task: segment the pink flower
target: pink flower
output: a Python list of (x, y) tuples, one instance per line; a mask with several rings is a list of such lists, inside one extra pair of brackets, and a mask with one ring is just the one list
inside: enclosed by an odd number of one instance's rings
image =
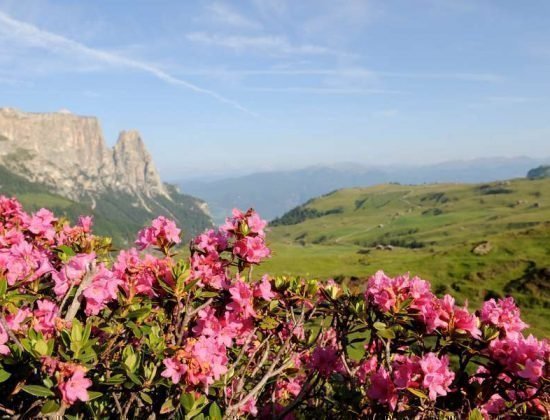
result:
[(20, 308), (15, 315), (11, 314), (6, 316), (6, 321), (9, 328), (14, 331), (22, 331), (21, 323), (27, 319), (32, 313), (29, 308)]
[(360, 384), (365, 384), (372, 373), (376, 372), (377, 362), (378, 364), (377, 356), (375, 355), (362, 361), (358, 368), (356, 372), (356, 376)]
[(173, 383), (178, 383), (183, 381), (186, 385), (196, 386), (200, 385), (203, 389), (207, 391), (209, 386), (227, 372), (227, 366), (228, 360), (225, 346), (219, 343), (212, 337), (206, 337), (202, 336), (197, 339), (193, 338), (188, 339), (183, 349), (178, 350), (172, 358), (166, 359), (163, 362), (166, 368), (161, 374), (163, 377), (170, 378)]
[(239, 408), (239, 414), (249, 414), (254, 417), (258, 415), (258, 410), (256, 405), (256, 401), (254, 398), (250, 398), (244, 405)]
[(455, 299), (447, 293), (440, 302), (439, 319), (443, 321), (443, 328), (448, 329), (452, 326), (454, 330), (460, 333), (468, 332), (473, 338), (480, 338), (481, 332), (478, 327), (479, 321), (475, 315), (469, 313), (467, 309), (467, 302), (463, 309), (455, 305)]
[(0, 355), (9, 355), (11, 352), (9, 348), (6, 344), (9, 340), (9, 337), (7, 332), (3, 327), (1, 323), (0, 326)]
[(412, 388), (417, 388), (420, 386), (422, 370), (419, 363), (420, 359), (418, 356), (413, 356), (409, 357), (401, 355), (396, 355), (393, 364), (392, 362), (393, 374), (393, 381), (397, 389)]
[(82, 228), (83, 232), (88, 233), (90, 234), (93, 223), (93, 217), (91, 216), (80, 216), (78, 220), (78, 226)]
[(277, 381), (275, 395), (278, 400), (287, 400), (290, 396), (295, 397), (299, 395), (302, 389), (305, 377), (295, 377), (293, 378), (286, 378), (282, 380)]
[(318, 371), (321, 376), (328, 377), (333, 373), (344, 373), (345, 369), (337, 348), (333, 346), (319, 346), (315, 348), (309, 363), (309, 367)]
[(483, 303), (480, 313), (480, 318), (482, 322), (504, 330), (507, 336), (509, 336), (520, 333), (523, 330), (529, 326), (520, 319), (520, 311), (512, 297), (497, 300), (496, 302), (493, 298)]
[(229, 288), (229, 290), (232, 300), (227, 306), (227, 310), (232, 311), (240, 315), (241, 318), (254, 317), (256, 316), (253, 306), (253, 293), (249, 285), (242, 280), (238, 280), (234, 285)]
[(28, 225), (28, 230), (34, 234), (42, 236), (50, 241), (54, 239), (55, 233), (54, 223), (58, 220), (54, 216), (52, 212), (46, 209), (42, 208), (30, 218)]
[(233, 254), (237, 256), (248, 263), (260, 263), (262, 259), (269, 257), (271, 252), (266, 246), (263, 238), (258, 236), (252, 237), (248, 236), (241, 239), (236, 242), (233, 248)]
[(526, 338), (517, 333), (504, 338), (491, 341), (489, 348), (489, 353), (492, 358), (500, 363), (510, 372), (528, 380), (533, 383), (537, 383), (544, 375), (544, 371), (547, 361), (550, 356), (550, 346), (546, 340), (537, 340), (534, 336), (530, 335)]
[(11, 228), (15, 226), (19, 226), (26, 227), (26, 223), (23, 219), (28, 219), (28, 215), (24, 212), (20, 203), (14, 198), (8, 198), (2, 195), (0, 197), (0, 222), (3, 222), (6, 228)]
[(247, 217), (246, 222), (251, 233), (257, 234), (257, 235), (261, 236), (265, 236), (265, 233), (263, 229), (266, 227), (267, 223), (265, 220), (261, 219), (257, 212), (253, 212)]
[(187, 370), (187, 366), (175, 358), (173, 357), (171, 358), (164, 359), (163, 363), (166, 368), (161, 374), (161, 376), (166, 378), (170, 378), (173, 383), (176, 384), (180, 382), (182, 377), (184, 376)]
[(372, 375), (370, 381), (370, 386), (367, 391), (367, 395), (370, 399), (382, 404), (388, 404), (393, 411), (397, 404), (397, 394), (395, 390), (395, 387), (387, 371), (382, 367), (380, 367), (377, 372)]
[(229, 285), (229, 279), (227, 278), (226, 267), (228, 263), (220, 258), (218, 254), (213, 252), (206, 255), (195, 253), (192, 255), (190, 260), (191, 268), (190, 280), (200, 280), (199, 285), (202, 286), (209, 286), (216, 289), (226, 289)]
[(172, 246), (181, 242), (180, 236), (181, 230), (176, 226), (175, 222), (162, 216), (160, 216), (152, 221), (152, 225), (139, 231), (138, 238), (135, 242), (139, 250), (143, 250), (150, 246), (156, 246), (160, 248), (167, 246)]
[(255, 297), (260, 297), (267, 301), (271, 301), (276, 295), (276, 294), (272, 292), (271, 284), (269, 280), (269, 276), (264, 275), (261, 282), (255, 285), (254, 294)]
[(151, 297), (156, 296), (155, 288), (158, 284), (157, 278), (163, 278), (165, 282), (170, 283), (172, 279), (170, 271), (169, 260), (165, 259), (158, 259), (148, 254), (141, 260), (138, 253), (134, 247), (126, 251), (121, 251), (117, 258), (112, 271), (116, 278), (122, 280), (121, 286), (128, 297), (132, 297), (137, 294), (144, 295)]
[(412, 299), (409, 307), (421, 312), (435, 297), (430, 290), (430, 286), (428, 282), (417, 277), (410, 279), (408, 275), (398, 276), (394, 278), (389, 277), (382, 271), (378, 271), (375, 275), (370, 278), (367, 284), (367, 288), (365, 294), (365, 298), (376, 306), (381, 310), (387, 312), (394, 312), (400, 309), (403, 302), (409, 299)]
[(79, 366), (75, 366), (73, 374), (67, 379), (62, 381), (58, 386), (64, 402), (70, 405), (74, 404), (77, 400), (84, 401), (88, 401), (89, 397), (87, 389), (92, 386), (92, 381), (85, 377), (85, 369)]
[(494, 394), (485, 404), (480, 407), (481, 411), (485, 418), (494, 418), (504, 411), (505, 411), (506, 407), (506, 401), (498, 394)]
[(98, 272), (94, 277), (90, 285), (84, 290), (83, 294), (86, 299), (86, 306), (85, 313), (88, 315), (97, 315), (106, 305), (109, 302), (117, 299), (117, 294), (118, 288), (123, 282), (119, 279), (115, 277), (115, 275), (102, 264)]
[(224, 317), (220, 319), (216, 317), (214, 308), (208, 307), (199, 312), (195, 327), (193, 327), (193, 332), (198, 335), (202, 335), (208, 337), (212, 337), (220, 344), (222, 344), (227, 347), (231, 347), (233, 343), (233, 339), (238, 336), (243, 323), (241, 322), (229, 317), (230, 313), (225, 313)]
[(45, 252), (34, 248), (32, 244), (26, 241), (22, 241), (6, 249), (0, 249), (0, 273), (4, 270), (8, 285), (12, 286), (18, 282), (22, 282), (26, 283), (31, 282), (41, 277), (47, 273), (53, 270), (48, 257)]
[(33, 312), (33, 326), (36, 331), (41, 332), (46, 335), (50, 335), (54, 333), (55, 329), (55, 321), (58, 316), (59, 307), (53, 302), (45, 299), (36, 301), (37, 307)]
[(228, 242), (225, 232), (217, 231), (211, 229), (196, 237), (193, 241), (197, 248), (203, 252), (208, 254), (211, 253), (218, 253), (222, 252), (227, 248)]
[(220, 227), (221, 230), (232, 234), (236, 234), (239, 230), (239, 225), (243, 222), (245, 218), (245, 214), (241, 211), (235, 208), (232, 211), (232, 217), (226, 219), (225, 224)]
[(232, 217), (226, 219), (225, 224), (220, 229), (228, 234), (240, 237), (249, 235), (254, 236), (264, 237), (265, 235), (264, 229), (267, 224), (266, 220), (262, 220), (256, 212), (252, 209), (250, 209), (245, 213), (235, 208), (232, 212)]
[(429, 390), (429, 398), (434, 401), (439, 395), (444, 396), (450, 391), (449, 387), (454, 379), (455, 373), (449, 370), (449, 360), (447, 356), (443, 356), (439, 358), (433, 353), (428, 353), (422, 357), (419, 363), (423, 373), (423, 386)]
[(90, 265), (95, 260), (96, 256), (93, 252), (89, 254), (78, 254), (70, 258), (70, 260), (57, 272), (53, 272), (52, 277), (55, 283), (54, 292), (59, 298), (65, 295), (71, 286), (80, 284), (82, 279), (88, 270)]

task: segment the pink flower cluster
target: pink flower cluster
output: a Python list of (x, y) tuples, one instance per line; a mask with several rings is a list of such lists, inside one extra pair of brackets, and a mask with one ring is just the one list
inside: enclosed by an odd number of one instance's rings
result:
[(139, 250), (143, 250), (151, 246), (155, 246), (161, 249), (180, 243), (181, 241), (180, 235), (181, 231), (172, 220), (167, 219), (164, 216), (160, 216), (153, 220), (151, 226), (143, 229), (139, 231), (137, 240), (135, 242)]
[(77, 364), (61, 362), (49, 356), (44, 356), (42, 360), (43, 369), (47, 372), (49, 376), (55, 376), (57, 380), (57, 386), (61, 394), (62, 400), (68, 405), (72, 405), (78, 401), (85, 402), (89, 400), (88, 388), (92, 387), (92, 381), (86, 377), (86, 369), (82, 366)]
[(197, 339), (190, 338), (182, 349), (177, 351), (175, 355), (163, 361), (165, 368), (161, 375), (176, 384), (182, 381), (191, 385), (199, 385), (207, 391), (209, 386), (227, 372), (227, 366), (228, 360), (226, 352), (226, 347), (218, 342), (215, 338), (202, 336)]
[(426, 390), (430, 399), (434, 401), (440, 396), (446, 396), (456, 375), (449, 369), (449, 360), (446, 355), (439, 357), (434, 353), (430, 352), (421, 357), (396, 355), (392, 364), (391, 374), (385, 367), (380, 366), (376, 370), (377, 360), (376, 356), (365, 360), (360, 367), (362, 382), (370, 381), (367, 393), (368, 397), (376, 403), (388, 405), (393, 411), (399, 402), (406, 403), (411, 395), (404, 392), (407, 388)]
[(229, 237), (233, 238), (235, 242), (233, 246), (233, 253), (236, 257), (245, 262), (251, 264), (257, 264), (262, 260), (270, 256), (270, 251), (265, 244), (265, 234), (264, 229), (268, 222), (261, 219), (257, 213), (251, 209), (244, 213), (234, 208), (233, 213), (233, 217), (227, 219), (225, 224), (220, 229), (227, 233)]
[(516, 336), (529, 326), (520, 319), (520, 311), (511, 296), (497, 301), (493, 299), (484, 302), (480, 312), (480, 318), (483, 323), (493, 326), (502, 330), (507, 337)]
[(550, 358), (550, 345), (547, 340), (538, 341), (534, 336), (523, 337), (522, 335), (515, 334), (510, 337), (495, 340), (490, 343), (489, 349), (489, 353), (492, 359), (497, 361), (510, 373), (526, 379), (535, 384), (544, 377), (548, 377), (548, 365)]
[[(454, 298), (446, 294), (441, 300), (431, 292), (429, 283), (417, 277), (410, 279), (408, 275), (400, 276), (393, 278), (386, 276), (383, 271), (378, 271), (368, 282), (365, 294), (366, 299), (382, 311), (395, 313), (401, 310), (407, 311), (412, 309), (410, 313), (414, 315), (425, 324), (427, 332), (430, 333), (437, 329), (449, 333), (455, 332), (460, 333), (467, 333), (476, 338), (480, 338), (479, 320), (475, 315), (469, 313), (466, 306), (462, 307), (456, 306)], [(407, 308), (402, 306), (408, 301), (410, 302)]]
[[(265, 234), (264, 230), (266, 223), (251, 209), (244, 213), (234, 208), (232, 217), (227, 219), (225, 224), (218, 231), (210, 230), (196, 237), (192, 243), (191, 270), (191, 280), (197, 280), (201, 286), (208, 286), (215, 289), (227, 289), (231, 283), (228, 273), (228, 268), (235, 264), (242, 265), (258, 264), (264, 259), (270, 256), (270, 251), (265, 242)], [(226, 257), (224, 252), (231, 255)]]

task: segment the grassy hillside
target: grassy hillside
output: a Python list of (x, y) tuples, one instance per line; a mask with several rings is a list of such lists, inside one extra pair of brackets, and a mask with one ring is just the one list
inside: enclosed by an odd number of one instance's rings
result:
[(435, 184), (415, 186), (388, 184), (374, 187), (339, 190), (309, 202), (289, 212), (272, 224), (270, 236), (274, 257), (262, 268), (273, 273), (291, 273), (316, 277), (333, 277), (358, 285), (363, 283), (364, 279), (379, 269), (394, 274), (410, 271), (432, 281), (438, 293), (450, 292), (477, 307), (486, 297), (513, 294), (518, 299), (535, 332), (549, 335), (550, 329), (550, 179), (533, 180), (520, 179), (509, 181), (476, 185), (458, 184)]
[(93, 215), (96, 234), (113, 237), (115, 245), (122, 246), (134, 242), (137, 232), (153, 218), (159, 215), (165, 215), (176, 220), (183, 230), (186, 240), (209, 227), (211, 223), (209, 219), (200, 209), (195, 198), (178, 193), (174, 188), (169, 186), (172, 202), (164, 197), (158, 197), (155, 201), (145, 198), (144, 201), (150, 211), (138, 204), (135, 197), (118, 192), (107, 192), (95, 198), (95, 204), (90, 199), (76, 202), (50, 192), (46, 186), (30, 182), (23, 178), (12, 173), (0, 165), (0, 194), (17, 197), (27, 211), (34, 211), (44, 207), (51, 209), (58, 216), (62, 215), (74, 221), (81, 215)]

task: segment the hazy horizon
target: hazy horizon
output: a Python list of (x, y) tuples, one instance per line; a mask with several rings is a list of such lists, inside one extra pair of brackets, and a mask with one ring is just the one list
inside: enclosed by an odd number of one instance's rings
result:
[(76, 114), (98, 116), (108, 144), (113, 145), (120, 130), (139, 129), (164, 179), (173, 180), (195, 174), (235, 173), (286, 169), (350, 161), (368, 165), (425, 164), (489, 157), (550, 156), (550, 72), (550, 27), (546, 24), (550, 3), (542, 1), (523, 3), (508, 1), (433, 0), (384, 2), (355, 0), (294, 2), (281, 0), (167, 2), (83, 2), (39, 0), (26, 1), (0, 0), (0, 86), (2, 105), (36, 113), (67, 109)]

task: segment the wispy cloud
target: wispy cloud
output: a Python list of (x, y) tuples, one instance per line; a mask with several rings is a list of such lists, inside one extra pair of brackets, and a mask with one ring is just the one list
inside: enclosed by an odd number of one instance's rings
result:
[(118, 54), (90, 47), (76, 41), (54, 33), (43, 30), (31, 24), (13, 18), (0, 10), (0, 34), (7, 38), (15, 39), (27, 47), (44, 49), (52, 53), (67, 53), (99, 63), (138, 70), (149, 74), (164, 82), (177, 86), (183, 87), (192, 91), (212, 97), (218, 101), (236, 108), (253, 116), (258, 116), (237, 102), (227, 98), (214, 91), (200, 87), (183, 79), (174, 76), (163, 70), (153, 63), (134, 59)]
[(299, 93), (325, 95), (367, 95), (390, 94), (405, 94), (406, 92), (397, 90), (375, 89), (349, 88), (316, 87), (248, 87), (244, 89), (248, 91), (263, 92), (286, 93)]
[(229, 5), (221, 2), (214, 2), (205, 7), (208, 13), (210, 18), (215, 21), (227, 25), (247, 29), (258, 29), (262, 26), (260, 23), (246, 17), (229, 7)]
[(540, 100), (540, 98), (523, 96), (504, 95), (502, 96), (489, 96), (481, 99), (477, 102), (469, 104), (468, 107), (472, 109), (480, 109), (493, 107), (508, 106), (517, 106), (526, 104), (535, 101)]
[(451, 80), (474, 82), (498, 83), (507, 79), (503, 76), (495, 73), (456, 73), (452, 72), (446, 73), (398, 72), (393, 72), (381, 71), (359, 67), (344, 67), (331, 69), (325, 68), (308, 68), (294, 69), (290, 68), (276, 69), (206, 69), (184, 70), (183, 74), (210, 76), (225, 76), (229, 75), (240, 76), (300, 76), (308, 75), (315, 76), (332, 76), (353, 77), (376, 78), (400, 78), (404, 79)]
[(304, 55), (349, 55), (344, 52), (313, 44), (300, 44), (296, 45), (292, 43), (285, 36), (272, 36), (268, 35), (258, 36), (226, 35), (203, 32), (195, 32), (185, 35), (189, 41), (205, 45), (216, 46), (234, 50), (240, 52), (254, 50), (274, 55), (289, 55), (293, 54)]

